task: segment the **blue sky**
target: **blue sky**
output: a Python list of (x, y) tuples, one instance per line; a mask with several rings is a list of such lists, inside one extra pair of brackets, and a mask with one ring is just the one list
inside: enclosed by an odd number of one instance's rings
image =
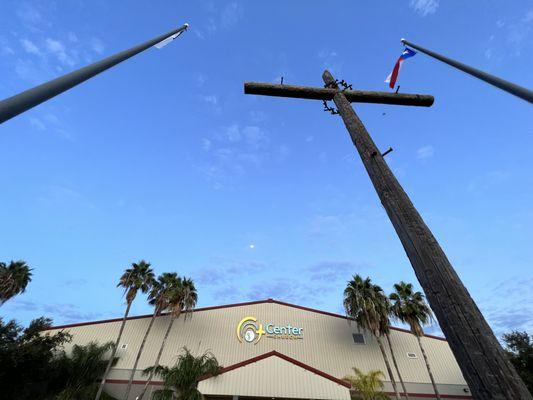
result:
[[(416, 282), (415, 275), (339, 118), (323, 112), (321, 102), (243, 95), (243, 81), (263, 81), (322, 86), (321, 75), (324, 69), (362, 89), (388, 90), (384, 80), (402, 50), (401, 36), (522, 85), (532, 88), (533, 2), (407, 0), (391, 2), (245, 1), (180, 2), (174, 1), (3, 1), (0, 6), (0, 99), (190, 22), (190, 31), (162, 50), (152, 49), (0, 126), (0, 260), (25, 259), (35, 272), (27, 292), (2, 306), (1, 315), (24, 322), (41, 315), (51, 316), (57, 324), (121, 316), (124, 301), (115, 285), (124, 267), (144, 257), (158, 272), (176, 271), (197, 281), (200, 306), (272, 298), (341, 313), (342, 291), (351, 274), (369, 275), (388, 291), (397, 280)], [(381, 149), (395, 148), (388, 161), (497, 333), (510, 329), (533, 329), (533, 182), (532, 173), (533, 117), (531, 105), (420, 54), (405, 63), (399, 80), (402, 92), (429, 93), (437, 98), (432, 109), (356, 104), (357, 111)], [(150, 312), (142, 295), (134, 304), (133, 314)]]

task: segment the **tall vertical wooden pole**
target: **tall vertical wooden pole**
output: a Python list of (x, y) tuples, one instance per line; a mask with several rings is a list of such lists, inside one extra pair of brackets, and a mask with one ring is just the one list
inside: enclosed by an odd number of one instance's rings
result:
[[(384, 160), (363, 124), (342, 92), (338, 91), (333, 99), (379, 197), (399, 237), (421, 285), (455, 356), (475, 399), (499, 399), (514, 400), (518, 399), (531, 400), (532, 397), (516, 372), (509, 362), (500, 344), (438, 243), (403, 189)], [(323, 82), (332, 87), (336, 87), (336, 82), (328, 70), (323, 73)]]

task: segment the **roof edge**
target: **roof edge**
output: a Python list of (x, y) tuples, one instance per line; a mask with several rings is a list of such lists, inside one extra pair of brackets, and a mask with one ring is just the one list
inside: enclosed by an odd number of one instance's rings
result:
[(308, 365), (293, 358), (283, 354), (276, 351), (271, 351), (261, 355), (248, 359), (221, 369), (217, 375), (208, 375), (200, 377), (199, 381), (206, 380), (240, 368), (267, 358), (274, 356), (278, 357), (299, 367), (316, 374), (335, 383), (345, 387), (349, 389), (352, 388), (350, 384), (327, 373)]
[[(320, 314), (347, 320), (353, 320), (345, 315), (344, 315), (293, 304), (269, 298), (270, 299), (252, 301), (237, 303), (232, 303), (223, 305), (203, 307), (195, 309), (191, 312), (198, 312), (245, 306), (268, 303), (272, 303)], [(122, 321), (123, 318), (112, 318), (114, 319), (109, 319), (83, 322), (77, 323), (54, 326), (44, 330), (51, 330), (64, 329), (82, 326)], [(132, 320), (152, 317), (152, 314), (145, 314), (136, 316), (128, 317), (127, 320)], [(424, 337), (443, 341), (447, 341), (446, 338), (432, 335), (424, 335)], [(411, 333), (408, 329), (399, 328), (399, 327), (390, 326), (390, 329), (402, 332)], [(167, 313), (161, 313), (162, 316), (169, 314)]]

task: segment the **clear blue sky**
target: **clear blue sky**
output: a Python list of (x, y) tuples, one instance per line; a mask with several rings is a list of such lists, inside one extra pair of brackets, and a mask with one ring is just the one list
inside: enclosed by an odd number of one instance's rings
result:
[[(360, 89), (388, 90), (384, 80), (402, 50), (401, 36), (527, 87), (533, 87), (533, 3), (525, 2), (412, 0), (373, 2), (268, 1), (155, 2), (143, 1), (2, 1), (0, 5), (0, 98), (4, 98), (189, 22), (191, 30), (162, 50), (152, 49), (60, 96), (0, 126), (0, 260), (25, 259), (35, 270), (27, 292), (1, 307), (1, 316), (26, 322), (40, 315), (52, 316), (56, 324), (121, 316), (124, 301), (115, 285), (124, 268), (143, 257), (159, 272), (174, 271), (195, 279), (199, 292), (199, 306), (272, 298), (341, 313), (342, 290), (352, 273), (368, 275), (388, 291), (397, 280), (416, 281), (415, 275), (338, 117), (323, 112), (321, 102), (243, 95), (243, 81), (263, 81), (322, 86), (321, 75), (325, 67)], [(533, 157), (533, 115), (531, 105), (420, 54), (404, 63), (399, 82), (402, 92), (429, 93), (437, 98), (432, 109), (360, 104), (355, 107), (381, 149), (395, 148), (388, 161), (497, 333), (510, 329), (533, 329)], [(141, 295), (133, 307), (134, 315), (151, 311)]]

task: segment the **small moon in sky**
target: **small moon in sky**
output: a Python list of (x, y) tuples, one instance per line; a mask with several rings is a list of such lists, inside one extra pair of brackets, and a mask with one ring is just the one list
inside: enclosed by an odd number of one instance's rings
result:
[(251, 249), (255, 249), (255, 244), (250, 244), (249, 247)]

